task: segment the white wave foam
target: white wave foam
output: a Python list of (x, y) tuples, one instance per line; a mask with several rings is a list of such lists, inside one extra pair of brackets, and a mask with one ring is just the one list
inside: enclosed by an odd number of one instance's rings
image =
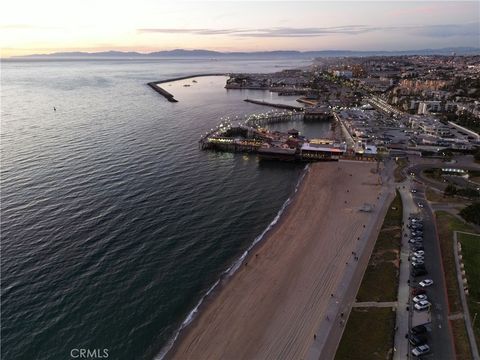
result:
[[(245, 252), (228, 268), (222, 273), (220, 277), (200, 299), (196, 306), (192, 309), (173, 336), (154, 359), (157, 360), (162, 360), (169, 351), (170, 351), (182, 330), (192, 322), (195, 318), (201, 305), (203, 302), (219, 284), (223, 279), (231, 277), (238, 269), (250, 252), (264, 237), (272, 228), (276, 224), (287, 207), (291, 202), (292, 197), (289, 197), (282, 205), (275, 217), (259, 236), (257, 236)], [(309, 170), (309, 165), (307, 164), (295, 186), (293, 194), (296, 194), (306, 174)]]

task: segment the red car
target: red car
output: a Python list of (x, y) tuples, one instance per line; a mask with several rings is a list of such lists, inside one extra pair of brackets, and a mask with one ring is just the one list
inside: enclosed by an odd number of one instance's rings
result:
[(418, 296), (416, 295), (426, 294), (426, 290), (422, 288), (413, 288), (411, 292), (412, 296)]

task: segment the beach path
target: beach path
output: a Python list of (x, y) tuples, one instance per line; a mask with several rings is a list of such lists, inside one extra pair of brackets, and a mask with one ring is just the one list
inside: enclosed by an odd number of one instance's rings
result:
[(355, 261), (352, 254), (358, 247), (358, 238), (363, 236), (366, 226), (377, 213), (358, 211), (366, 203), (375, 205), (381, 189), (377, 175), (372, 172), (376, 164), (365, 162), (330, 162), (312, 164), (294, 200), (278, 224), (274, 227), (260, 246), (256, 248), (237, 272), (205, 306), (171, 351), (168, 357), (176, 359), (301, 359), (306, 357), (320, 323), (325, 319), (328, 306), (348, 266), (352, 266)]

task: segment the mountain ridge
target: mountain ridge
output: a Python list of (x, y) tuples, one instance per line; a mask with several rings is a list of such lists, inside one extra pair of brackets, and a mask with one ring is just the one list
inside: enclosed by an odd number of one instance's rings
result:
[(142, 53), (131, 51), (127, 52), (111, 50), (100, 52), (58, 52), (47, 54), (35, 54), (10, 57), (9, 59), (50, 58), (148, 58), (203, 57), (215, 58), (238, 57), (281, 57), (298, 58), (356, 56), (389, 56), (412, 55), (450, 55), (455, 52), (458, 55), (480, 55), (480, 48), (470, 47), (447, 47), (449, 48), (409, 50), (388, 51), (380, 50), (366, 50), (362, 51), (356, 50), (328, 50), (308, 51), (286, 50), (263, 51), (247, 52), (224, 52), (202, 49), (189, 50), (183, 49), (179, 49)]

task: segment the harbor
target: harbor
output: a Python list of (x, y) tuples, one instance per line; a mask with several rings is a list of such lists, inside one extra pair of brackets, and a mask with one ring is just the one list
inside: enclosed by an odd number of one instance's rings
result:
[(215, 128), (200, 138), (199, 145), (202, 150), (222, 151), (240, 153), (256, 153), (260, 159), (283, 161), (336, 161), (348, 152), (346, 143), (332, 139), (314, 139), (310, 140), (300, 134), (298, 130), (293, 128), (285, 132), (266, 130), (265, 125), (281, 122), (290, 122), (303, 120), (304, 114), (296, 112), (271, 112), (265, 114), (249, 115), (243, 124), (234, 125), (228, 120), (223, 121)]
[(218, 73), (205, 73), (199, 74), (191, 75), (160, 80), (147, 83), (148, 86), (161, 95), (166, 98), (170, 102), (174, 103), (179, 101), (174, 98), (174, 95), (165, 90), (160, 84), (177, 81), (190, 79), (199, 77), (214, 76), (228, 76), (228, 74)]
[[(376, 160), (376, 151), (366, 151), (367, 145), (352, 139), (342, 120), (337, 116), (336, 111), (326, 104), (310, 100), (311, 94), (296, 100), (307, 105), (306, 107), (247, 98), (244, 102), (275, 108), (267, 112), (245, 116), (244, 121), (234, 125), (228, 116), (220, 121), (219, 125), (202, 135), (199, 141), (199, 146), (201, 150), (256, 154), (260, 160), (269, 160), (293, 162), (335, 161), (342, 159), (371, 160)], [(314, 121), (331, 122), (333, 131), (329, 138), (315, 139), (308, 139), (293, 127), (284, 132), (268, 129), (270, 125), (282, 123), (286, 124), (296, 121)], [(204, 73), (161, 80), (148, 83), (150, 87), (163, 96), (170, 102), (179, 102), (174, 96), (159, 85), (165, 83), (208, 76), (229, 76), (225, 88), (230, 89), (233, 85), (252, 86), (252, 78), (247, 78), (234, 74), (208, 74)], [(286, 74), (295, 78), (304, 76), (305, 72), (287, 72)], [(302, 88), (296, 88), (295, 92), (304, 93)], [(187, 82), (184, 86), (191, 86)], [(263, 90), (272, 91), (272, 88)], [(259, 83), (253, 83), (256, 87)]]

